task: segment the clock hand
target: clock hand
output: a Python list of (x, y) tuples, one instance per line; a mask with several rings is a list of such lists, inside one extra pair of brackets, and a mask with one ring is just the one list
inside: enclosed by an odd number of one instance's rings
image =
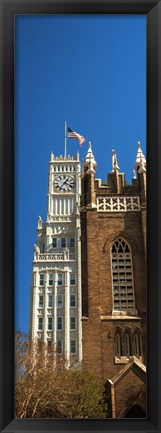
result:
[(63, 182), (62, 186), (69, 180), (67, 179), (66, 178), (65, 182)]

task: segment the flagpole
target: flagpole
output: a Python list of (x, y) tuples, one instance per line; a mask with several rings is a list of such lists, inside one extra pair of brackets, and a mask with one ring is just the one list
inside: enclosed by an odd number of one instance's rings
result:
[(64, 144), (64, 156), (66, 159), (66, 155), (67, 141), (67, 121), (65, 121), (65, 129)]

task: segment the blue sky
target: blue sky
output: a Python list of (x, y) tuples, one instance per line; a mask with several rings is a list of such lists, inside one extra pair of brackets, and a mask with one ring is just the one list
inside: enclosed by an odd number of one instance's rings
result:
[(67, 153), (74, 156), (78, 149), (81, 162), (87, 153), (88, 141), (92, 142), (93, 150), (97, 164), (97, 171), (96, 176), (106, 180), (106, 175), (111, 169), (111, 148), (116, 150), (120, 171), (126, 172), (126, 181), (131, 182), (137, 149), (137, 140), (141, 141), (142, 151), (146, 152), (146, 16), (78, 15), (51, 16), (16, 16), (15, 47), (15, 200), (15, 280), (16, 309), (15, 314), (16, 328), (28, 332), (29, 316), (30, 290), (33, 254), (33, 246), (36, 241), (36, 231), (38, 214), (46, 220), (48, 173), (48, 166), (51, 150), (55, 155), (64, 154), (64, 123), (66, 119), (69, 127), (81, 134), (87, 139), (85, 143), (81, 149), (77, 140), (68, 140)]

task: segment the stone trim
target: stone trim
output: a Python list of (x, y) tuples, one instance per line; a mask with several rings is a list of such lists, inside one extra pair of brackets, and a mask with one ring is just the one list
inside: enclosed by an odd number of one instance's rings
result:
[(107, 197), (97, 197), (97, 208), (98, 212), (120, 212), (125, 211), (123, 212), (132, 211), (140, 211), (140, 199), (138, 196), (132, 197), (109, 197), (105, 196)]

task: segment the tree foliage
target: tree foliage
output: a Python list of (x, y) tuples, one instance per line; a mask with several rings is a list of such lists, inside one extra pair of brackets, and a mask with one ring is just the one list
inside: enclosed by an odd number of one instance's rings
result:
[(66, 368), (66, 361), (59, 356), (53, 348), (48, 352), (45, 343), (38, 351), (37, 343), (30, 344), (26, 335), (18, 332), (16, 336), (15, 359), (15, 410), (17, 418), (74, 418), (78, 419), (91, 418), (107, 418), (107, 410), (106, 403), (103, 396), (103, 388), (101, 383), (97, 377), (91, 372), (82, 369)]

